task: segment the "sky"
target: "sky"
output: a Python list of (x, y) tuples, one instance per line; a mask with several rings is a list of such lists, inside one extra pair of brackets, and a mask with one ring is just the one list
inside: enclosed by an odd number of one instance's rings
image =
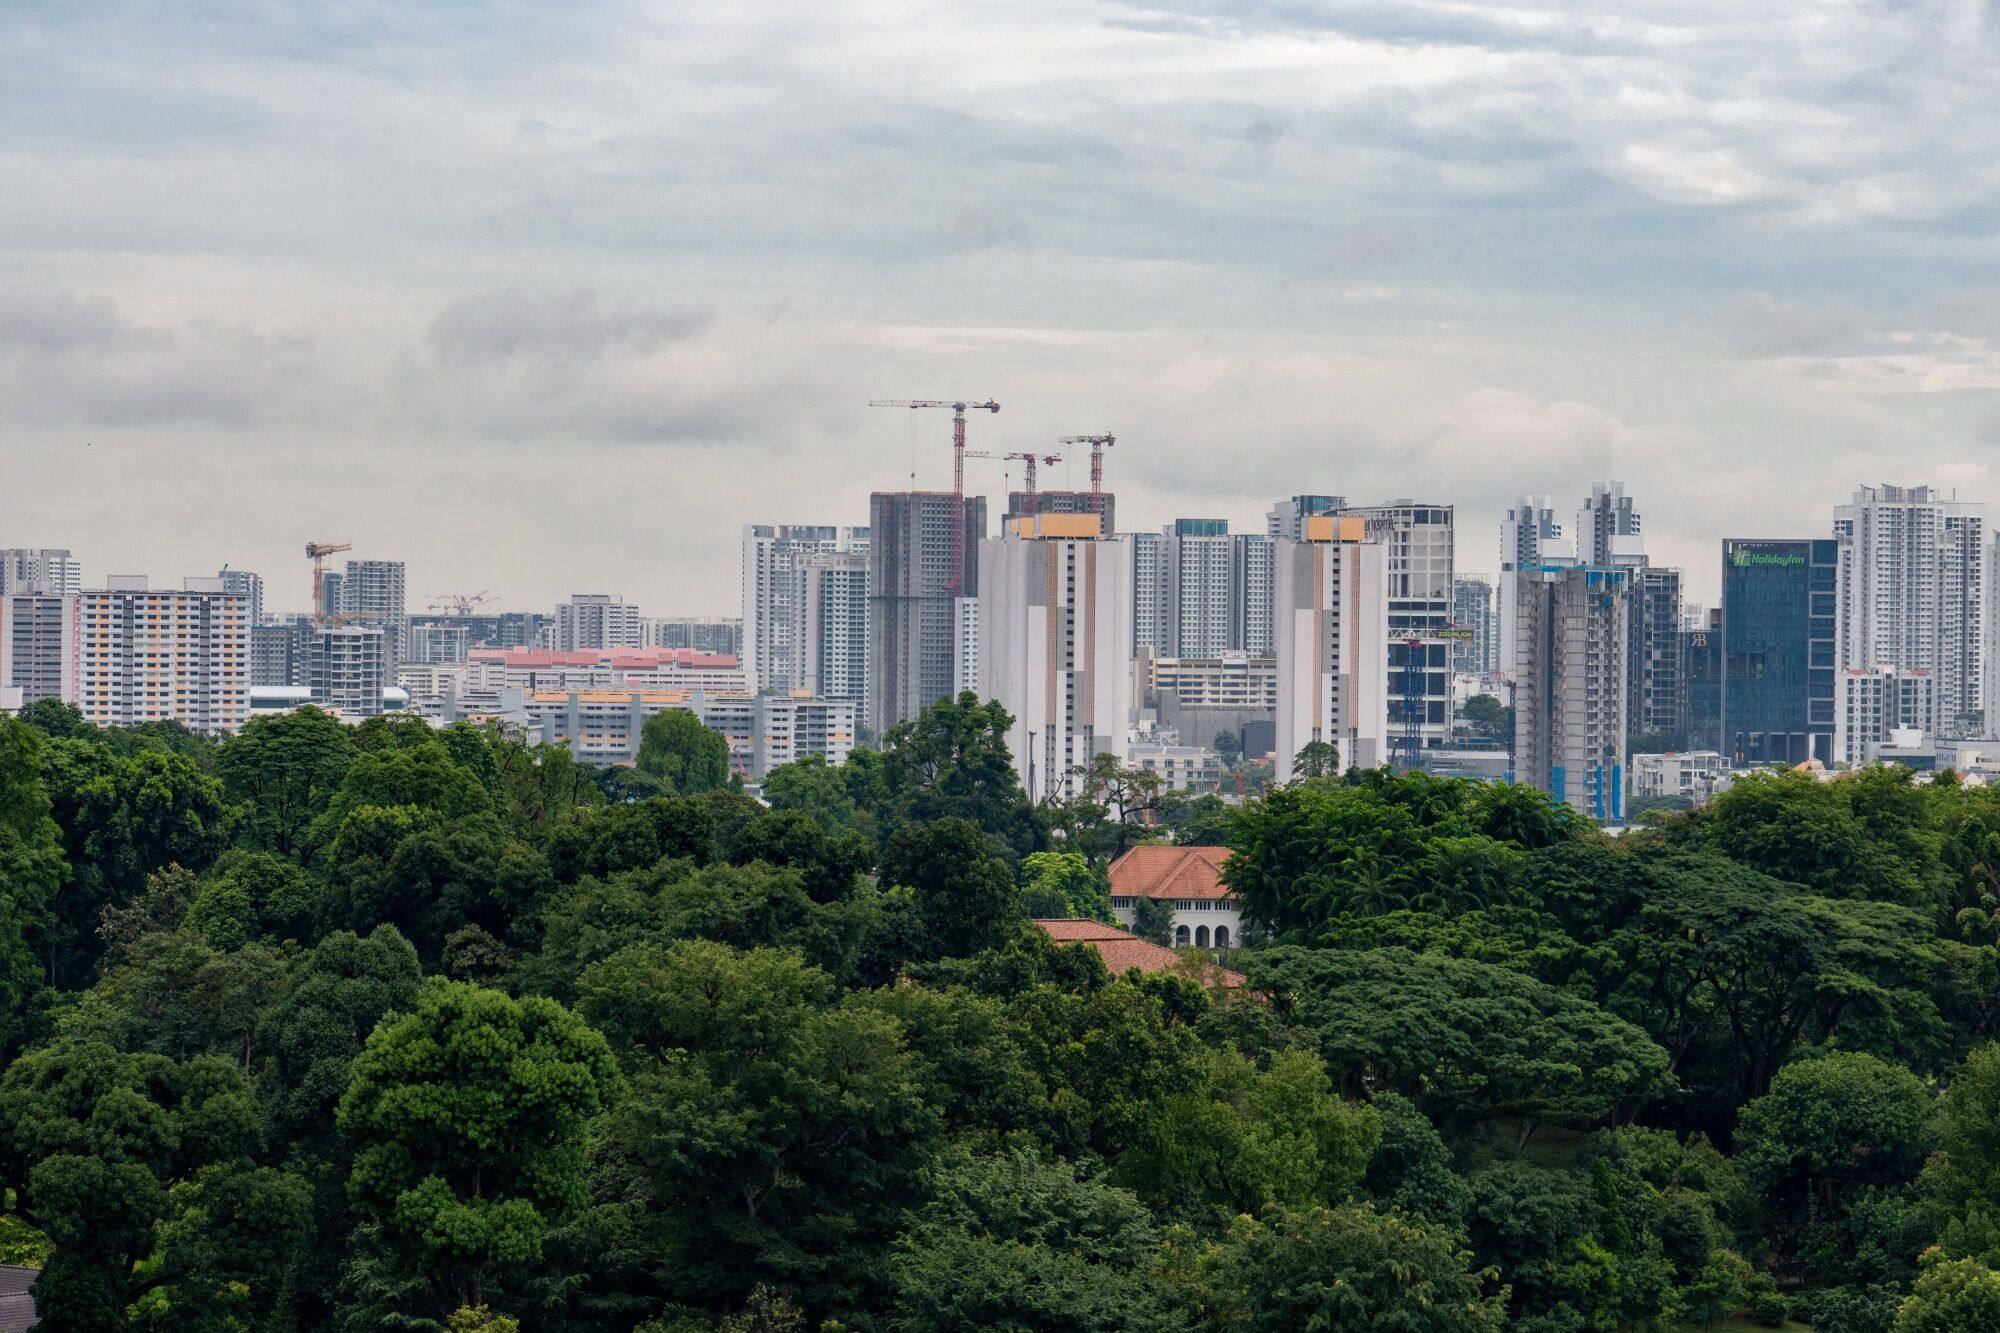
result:
[[(735, 614), (743, 522), (865, 523), (870, 490), (950, 484), (949, 414), (868, 408), (871, 398), (995, 397), (1003, 411), (972, 424), (974, 449), (1055, 451), (1058, 435), (1115, 432), (1106, 475), (1127, 529), (1199, 515), (1257, 532), (1273, 499), (1307, 491), (1457, 505), (1459, 569), (1494, 569), (1501, 512), (1527, 492), (1571, 515), (1594, 479), (1625, 480), (1657, 562), (1685, 566), (1691, 599), (1713, 600), (1722, 537), (1817, 535), (1857, 483), (1934, 484), (2000, 502), (2000, 4), (1989, 0), (1251, 0), (1245, 3), (530, 3), (525, 0), (9, 0), (0, 31), (0, 546), (70, 546), (86, 570), (176, 579), (229, 565), (261, 572), (274, 610), (307, 603), (306, 540), (353, 542), (356, 556), (407, 560), (411, 602), (489, 591), (496, 609), (545, 609), (572, 591), (617, 592), (653, 614)], [(1044, 472), (1043, 485), (1088, 484), (1081, 453)], [(970, 484), (998, 495), (1003, 463), (973, 461)]]

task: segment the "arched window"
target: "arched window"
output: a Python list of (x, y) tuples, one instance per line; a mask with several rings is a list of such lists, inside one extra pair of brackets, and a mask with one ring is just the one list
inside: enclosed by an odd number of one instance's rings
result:
[(1175, 928), (1175, 945), (1179, 948), (1184, 948), (1188, 946), (1190, 941), (1190, 935), (1189, 928), (1183, 924)]
[(1227, 926), (1219, 925), (1215, 928), (1214, 937), (1214, 946), (1219, 949), (1229, 947), (1229, 931)]
[(1205, 924), (1196, 928), (1195, 935), (1195, 943), (1197, 947), (1204, 948), (1209, 947), (1209, 929)]

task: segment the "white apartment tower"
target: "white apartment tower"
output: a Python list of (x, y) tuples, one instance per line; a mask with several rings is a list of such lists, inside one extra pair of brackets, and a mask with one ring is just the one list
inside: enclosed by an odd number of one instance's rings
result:
[(622, 597), (608, 594), (573, 594), (568, 601), (557, 604), (555, 610), (554, 649), (563, 652), (646, 647), (647, 623), (638, 606), (625, 603)]
[(1546, 565), (1574, 563), (1574, 552), (1563, 544), (1562, 526), (1556, 522), (1550, 496), (1523, 495), (1515, 507), (1507, 511), (1501, 530), (1500, 572), (1498, 586), (1497, 663), (1499, 672), (1512, 676), (1516, 671), (1515, 640), (1516, 574)]
[(1164, 539), (1160, 533), (1145, 532), (1130, 534), (1134, 550), (1134, 573), (1132, 602), (1134, 610), (1132, 638), (1135, 653), (1141, 649), (1159, 651), (1163, 638), (1162, 604), (1164, 595)]
[(1232, 610), (1235, 603), (1233, 580), (1235, 546), (1224, 519), (1183, 519), (1168, 524), (1162, 531), (1162, 583), (1160, 656), (1212, 658), (1237, 645)]
[(254, 572), (232, 569), (225, 565), (218, 575), (227, 591), (248, 597), (250, 608), (251, 622), (254, 626), (263, 623), (263, 580)]
[[(791, 666), (786, 689), (805, 690), (822, 699), (842, 699), (861, 704), (865, 701), (867, 678), (868, 565), (864, 537), (862, 549), (795, 550), (791, 555), (792, 589), (788, 600), (791, 620), (784, 642)], [(756, 688), (758, 679), (745, 663), (746, 671)]]
[(1277, 690), (1275, 778), (1280, 784), (1291, 780), (1295, 757), (1307, 744), (1317, 741), (1335, 745), (1342, 766), (1374, 767), (1388, 759), (1390, 717), (1388, 700), (1389, 568), (1387, 545), (1370, 537), (1367, 520), (1355, 515), (1319, 515), (1306, 518), (1301, 541), (1282, 540), (1277, 544), (1275, 564)]
[(1124, 755), (1134, 707), (1131, 638), (1132, 539), (1102, 536), (1097, 515), (1039, 515), (1015, 521), (1004, 536), (980, 543), (979, 618), (982, 636), (979, 694), (1002, 704), (1014, 720), (1007, 738), (1016, 769), (1031, 802), (1076, 791), (1074, 771), (1102, 753)]
[(1590, 495), (1579, 508), (1574, 553), (1579, 564), (1604, 567), (1646, 564), (1640, 516), (1621, 481), (1593, 482)]
[(1421, 756), (1400, 752), (1414, 719), (1418, 749), (1440, 748), (1451, 744), (1450, 641), (1442, 636), (1453, 625), (1455, 536), (1453, 507), (1401, 499), (1380, 505), (1348, 508), (1341, 513), (1366, 519), (1368, 538), (1387, 547), (1389, 653), (1387, 666), (1390, 725), (1402, 763), (1415, 764)]
[(1985, 505), (1943, 498), (1934, 488), (1884, 485), (1858, 488), (1851, 504), (1836, 507), (1836, 666), (1846, 669), (1885, 666), (1931, 671), (1935, 679), (1933, 714), (1925, 729), (1940, 736), (1976, 734), (1985, 691)]
[(1274, 599), (1275, 539), (1265, 534), (1237, 534), (1232, 540), (1231, 598), (1230, 625), (1233, 637), (1230, 647), (1254, 657), (1268, 657), (1273, 653), (1275, 604)]
[(1935, 678), (1929, 670), (1878, 666), (1870, 668), (1849, 668), (1835, 672), (1836, 690), (1833, 759), (1854, 766), (1872, 762), (1879, 747), (1892, 740), (1897, 730), (1928, 731), (1935, 709)]
[(0, 692), (18, 689), (20, 704), (51, 697), (73, 705), (76, 701), (78, 662), (78, 596), (32, 592), (0, 593)]
[(381, 627), (386, 631), (388, 648), (394, 657), (406, 656), (408, 621), (405, 563), (401, 561), (375, 560), (348, 560), (339, 587), (339, 612), (348, 620)]
[(384, 686), (395, 681), (390, 666), (390, 633), (384, 625), (325, 625), (312, 628), (307, 646), (307, 681), (313, 702), (325, 710), (349, 717), (369, 717), (382, 712)]
[(81, 591), (81, 566), (68, 549), (56, 548), (0, 548), (0, 594), (31, 592), (41, 592), (56, 595), (75, 595)]
[[(844, 553), (860, 557), (864, 576), (861, 613), (865, 622), (865, 574), (869, 537), (868, 527), (791, 524), (747, 524), (742, 527), (741, 552), (742, 662), (756, 690), (786, 691), (798, 687), (804, 668), (792, 644), (800, 622), (793, 603), (799, 589), (798, 557), (813, 552)], [(861, 692), (845, 697), (862, 698)]]
[(233, 732), (248, 718), (250, 613), (247, 598), (224, 590), (220, 579), (188, 578), (180, 590), (153, 590), (144, 576), (112, 576), (104, 589), (85, 590), (78, 597), (78, 683), (76, 705), (89, 721), (106, 727), (172, 719), (208, 735)]

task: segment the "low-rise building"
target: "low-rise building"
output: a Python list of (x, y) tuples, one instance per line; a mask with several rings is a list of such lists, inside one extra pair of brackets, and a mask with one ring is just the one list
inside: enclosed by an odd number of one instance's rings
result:
[(1155, 742), (1135, 742), (1128, 747), (1128, 763), (1162, 779), (1164, 790), (1182, 793), (1216, 792), (1222, 784), (1223, 772), (1221, 758), (1215, 750), (1200, 746), (1178, 745)]
[(1111, 974), (1117, 977), (1133, 969), (1145, 974), (1194, 970), (1205, 985), (1213, 989), (1234, 990), (1244, 987), (1246, 978), (1241, 974), (1211, 963), (1193, 962), (1172, 950), (1138, 938), (1127, 931), (1092, 920), (1072, 919), (1038, 919), (1034, 922), (1058, 945), (1084, 945), (1096, 951)]
[(852, 699), (821, 699), (799, 691), (783, 695), (759, 695), (753, 700), (750, 775), (759, 782), (774, 768), (813, 753), (822, 756), (829, 765), (844, 765), (853, 750), (859, 703)]
[(1279, 697), (1278, 663), (1274, 657), (1254, 657), (1242, 652), (1226, 652), (1215, 658), (1179, 658), (1161, 657), (1152, 659), (1150, 693), (1162, 694), (1171, 690), (1182, 707), (1247, 709), (1276, 713)]
[(1718, 751), (1700, 750), (1669, 753), (1648, 753), (1629, 756), (1633, 798), (1686, 798), (1697, 804), (1707, 803), (1715, 794), (1729, 767)]
[(1173, 913), (1173, 939), (1175, 947), (1226, 948), (1241, 942), (1242, 916), (1240, 900), (1222, 883), (1221, 874), (1231, 852), (1225, 847), (1143, 845), (1131, 848), (1111, 864), (1109, 874), (1114, 915), (1123, 926), (1134, 924), (1138, 901), (1147, 898), (1169, 903)]

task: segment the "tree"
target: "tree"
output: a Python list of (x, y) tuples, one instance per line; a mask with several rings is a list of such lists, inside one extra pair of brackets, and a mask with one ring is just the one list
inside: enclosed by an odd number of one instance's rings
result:
[(730, 779), (730, 758), (727, 738), (702, 724), (696, 714), (683, 709), (667, 709), (645, 720), (635, 766), (639, 771), (667, 783), (670, 791), (692, 796), (726, 786)]
[(356, 752), (347, 727), (317, 707), (307, 706), (281, 715), (253, 717), (219, 748), (215, 768), (228, 801), (245, 809), (240, 840), (251, 848), (308, 863), (318, 849), (312, 827), (343, 780)]
[(1292, 770), (1295, 781), (1334, 778), (1340, 774), (1338, 749), (1331, 743), (1317, 740), (1306, 743), (1294, 756)]
[(773, 811), (798, 813), (809, 816), (828, 832), (857, 829), (857, 805), (849, 791), (844, 772), (827, 763), (824, 754), (810, 753), (794, 761), (771, 769), (763, 781), (761, 792)]
[(46, 939), (66, 871), (61, 849), (62, 831), (50, 816), (51, 805), (39, 777), (42, 741), (35, 728), (0, 715), (0, 1064), (11, 1057), (27, 1037), (32, 1014), (41, 1007), (47, 974), (35, 955), (35, 942)]
[(310, 1192), (302, 1178), (273, 1168), (234, 1162), (205, 1167), (170, 1189), (151, 1253), (136, 1267), (135, 1278), (145, 1289), (131, 1306), (129, 1327), (176, 1333), (227, 1333), (275, 1327), (274, 1317), (287, 1293), (284, 1278), (309, 1233)]
[(74, 987), (86, 976), (98, 953), (96, 929), (105, 906), (123, 906), (142, 893), (149, 875), (173, 863), (199, 874), (227, 847), (229, 816), (220, 784), (185, 757), (148, 750), (122, 757), (108, 746), (85, 740), (49, 741), (44, 752), (43, 781), (62, 832), (71, 873), (55, 897), (44, 952), (52, 980)]
[(1917, 1279), (1912, 1294), (1897, 1313), (1892, 1333), (1964, 1333), (2000, 1327), (2000, 1273), (1977, 1261), (1968, 1259), (1948, 1260), (1934, 1255)]
[(605, 1039), (551, 999), (516, 999), (472, 984), (432, 980), (424, 985), (411, 1012), (384, 1019), (356, 1059), (338, 1111), (338, 1126), (355, 1151), (349, 1190), (384, 1266), (421, 1276), (432, 1311), (483, 1304), (489, 1289), (515, 1285), (540, 1258), (548, 1226), (584, 1199), (583, 1130), (622, 1092), (622, 1081)]
[(1022, 900), (1026, 914), (1038, 918), (1087, 918), (1109, 923), (1114, 921), (1108, 880), (1079, 854), (1070, 852), (1037, 852), (1029, 855), (1023, 862)]
[[(1773, 1081), (1769, 1093), (1744, 1107), (1738, 1129), (1738, 1155), (1749, 1181), (1764, 1196), (1779, 1253), (1786, 1255), (1831, 1248), (1838, 1258), (1854, 1252), (1839, 1240), (1886, 1195), (1902, 1195), (1914, 1180), (1930, 1148), (1931, 1098), (1921, 1081), (1908, 1070), (1862, 1053), (1815, 1054), (1785, 1067)], [(1883, 1259), (1901, 1266), (1913, 1266), (1919, 1246), (1913, 1244), (1906, 1253), (1884, 1254)], [(1823, 1261), (1812, 1275), (1820, 1281), (1843, 1281), (1850, 1274), (1829, 1271)], [(1884, 1271), (1878, 1266), (1873, 1272), (1850, 1275), (1854, 1280), (1878, 1280)]]
[(56, 1247), (33, 1292), (48, 1329), (58, 1331), (126, 1328), (126, 1311), (156, 1279), (139, 1264), (160, 1244), (159, 1224), (169, 1215), (171, 1187), (195, 1179), (204, 1167), (236, 1161), (254, 1151), (262, 1128), (258, 1105), (240, 1070), (228, 1061), (204, 1057), (182, 1064), (158, 1055), (129, 1055), (100, 1042), (66, 1041), (25, 1054), (0, 1079), (0, 1185), (15, 1190), (25, 1215)]
[(1480, 694), (1472, 697), (1458, 712), (1458, 717), (1471, 728), (1475, 735), (1502, 745), (1511, 746), (1513, 739), (1513, 709), (1505, 705), (1494, 695)]
[(1989, 1266), (2000, 1261), (2000, 1047), (1988, 1042), (1971, 1052), (1963, 1066), (1950, 1075), (1935, 1122), (1938, 1150), (1923, 1172), (1923, 1194), (1947, 1258), (1972, 1257)]
[(621, 1197), (641, 1205), (632, 1225), (630, 1261), (669, 1299), (718, 1309), (740, 1299), (760, 1280), (796, 1286), (828, 1313), (879, 1308), (884, 1246), (903, 1210), (919, 1198), (919, 1170), (933, 1150), (940, 1113), (925, 1102), (916, 1064), (893, 1015), (856, 997), (833, 1004), (830, 978), (785, 950), (733, 951), (710, 942), (683, 942), (664, 947), (636, 943), (584, 972), (578, 1007), (618, 1047), (632, 1076), (632, 1091), (604, 1124), (605, 1169)]
[(913, 889), (916, 909), (936, 950), (943, 955), (965, 955), (996, 946), (1024, 919), (1008, 862), (993, 852), (980, 828), (963, 818), (949, 817), (902, 829), (892, 837), (881, 862), (882, 882)]
[(1240, 1219), (1226, 1240), (1192, 1274), (1211, 1326), (1265, 1333), (1290, 1333), (1294, 1330), (1378, 1329), (1412, 1333), (1496, 1333), (1505, 1326), (1506, 1290), (1487, 1290), (1487, 1276), (1471, 1271), (1469, 1257), (1451, 1231), (1362, 1204), (1328, 1208), (1277, 1209), (1257, 1220)]
[(1242, 740), (1236, 731), (1222, 728), (1213, 735), (1211, 743), (1225, 767), (1233, 767), (1242, 758), (1243, 750)]
[(891, 1263), (893, 1302), (889, 1325), (901, 1333), (947, 1333), (974, 1328), (1135, 1331), (1173, 1327), (1163, 1301), (1158, 1237), (1146, 1209), (1130, 1193), (1078, 1174), (1067, 1164), (1045, 1162), (1023, 1149), (1002, 1156), (961, 1158), (939, 1172), (930, 1198), (895, 1242)]
[(1004, 842), (1019, 856), (1035, 849), (1039, 829), (1032, 809), (1016, 777), (1006, 737), (1013, 720), (998, 702), (982, 703), (969, 691), (953, 699), (941, 699), (924, 709), (917, 719), (897, 724), (886, 734), (881, 758), (879, 800), (884, 803), (877, 820), (885, 838), (905, 823), (924, 823), (947, 818), (965, 819)]
[(1350, 953), (1281, 948), (1255, 953), (1248, 966), (1251, 984), (1271, 995), (1279, 1013), (1313, 1032), (1329, 1068), (1354, 1092), (1374, 1078), (1458, 1128), (1500, 1116), (1519, 1120), (1523, 1140), (1542, 1119), (1588, 1122), (1633, 1109), (1663, 1083), (1668, 1057), (1641, 1030), (1578, 998), (1502, 967), (1397, 949)]
[(1132, 933), (1141, 939), (1165, 947), (1173, 947), (1174, 911), (1170, 901), (1142, 896), (1135, 900)]

